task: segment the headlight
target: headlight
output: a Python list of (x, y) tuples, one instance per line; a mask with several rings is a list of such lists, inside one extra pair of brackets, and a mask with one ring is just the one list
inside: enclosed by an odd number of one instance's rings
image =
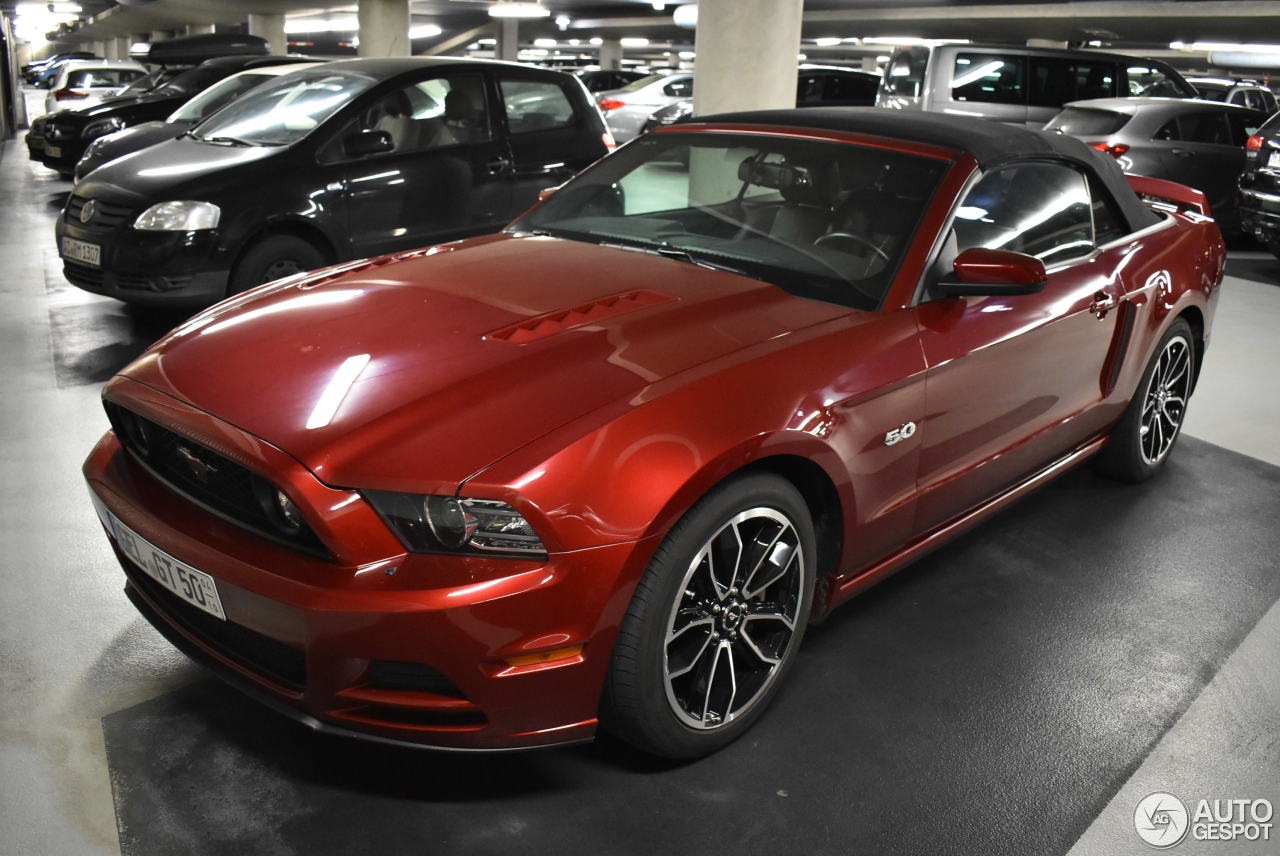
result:
[(82, 139), (91, 139), (112, 133), (127, 126), (124, 121), (115, 117), (102, 119), (91, 122), (85, 126), (80, 135)]
[(510, 505), (497, 500), (440, 496), (428, 496), (380, 491), (364, 491), (365, 496), (410, 551), (432, 553), (496, 554), (545, 556), (545, 547), (529, 523)]
[(210, 203), (195, 201), (166, 201), (154, 205), (144, 211), (133, 224), (134, 229), (157, 231), (191, 231), (216, 228), (220, 219), (220, 208)]

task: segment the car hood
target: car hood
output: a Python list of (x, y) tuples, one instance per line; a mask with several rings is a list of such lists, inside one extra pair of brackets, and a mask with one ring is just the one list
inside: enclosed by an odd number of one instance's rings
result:
[(115, 117), (130, 121), (140, 118), (145, 119), (151, 118), (160, 119), (166, 117), (173, 109), (185, 102), (189, 96), (168, 94), (164, 95), (152, 94), (144, 94), (136, 96), (117, 97), (104, 100), (92, 106), (81, 109), (60, 111), (53, 119), (57, 124), (65, 126), (83, 126), (97, 119)]
[(111, 160), (178, 137), (187, 131), (194, 123), (184, 122), (152, 121), (129, 127), (100, 138), (95, 141), (95, 152), (102, 161)]
[(159, 198), (183, 186), (214, 176), (219, 184), (234, 180), (234, 175), (227, 171), (234, 167), (263, 160), (285, 151), (284, 147), (264, 146), (241, 146), (207, 143), (188, 137), (175, 137), (105, 164), (94, 170), (81, 186), (77, 186), (77, 192), (90, 197), (116, 198), (129, 202)]
[(801, 299), (763, 282), (648, 254), (545, 237), (497, 235), (444, 245), (399, 260), (333, 275), (280, 281), (214, 307), (183, 324), (121, 373), (219, 417), (291, 454), (329, 485), (390, 490), (452, 490), (479, 470), (554, 429), (609, 404), (638, 405), (647, 387), (686, 370), (851, 312), (843, 307)]

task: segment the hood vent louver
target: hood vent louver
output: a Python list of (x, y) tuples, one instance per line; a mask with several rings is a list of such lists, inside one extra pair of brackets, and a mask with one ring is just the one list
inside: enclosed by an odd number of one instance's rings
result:
[(647, 290), (635, 290), (602, 298), (570, 308), (552, 311), (488, 333), (482, 338), (513, 344), (524, 344), (674, 299), (667, 295)]

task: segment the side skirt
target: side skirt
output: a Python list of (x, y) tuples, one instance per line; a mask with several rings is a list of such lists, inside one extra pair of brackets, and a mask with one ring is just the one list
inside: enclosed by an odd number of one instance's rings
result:
[(874, 564), (839, 585), (827, 584), (829, 588), (826, 607), (821, 618), (837, 605), (946, 543), (1010, 504), (1098, 453), (1109, 439), (1103, 435), (1076, 449), (1028, 478), (953, 519), (914, 539), (897, 552)]

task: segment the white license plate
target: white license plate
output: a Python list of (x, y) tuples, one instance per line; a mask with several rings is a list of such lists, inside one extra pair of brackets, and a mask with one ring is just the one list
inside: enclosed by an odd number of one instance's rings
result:
[(101, 266), (101, 246), (65, 236), (62, 241), (62, 257), (96, 266)]
[(102, 508), (106, 515), (106, 519), (121, 550), (152, 578), (186, 602), (220, 619), (226, 619), (213, 577), (182, 562), (151, 544), (125, 525), (108, 510)]
[(1280, 169), (1280, 151), (1276, 151), (1269, 154), (1268, 163), (1268, 169)]
[(37, 137), (33, 136), (30, 140), (30, 144), (32, 148), (38, 151), (44, 151), (46, 147), (45, 140), (41, 137)]
[(61, 151), (60, 147), (50, 145), (46, 144), (45, 146), (44, 153), (51, 158), (61, 158)]

